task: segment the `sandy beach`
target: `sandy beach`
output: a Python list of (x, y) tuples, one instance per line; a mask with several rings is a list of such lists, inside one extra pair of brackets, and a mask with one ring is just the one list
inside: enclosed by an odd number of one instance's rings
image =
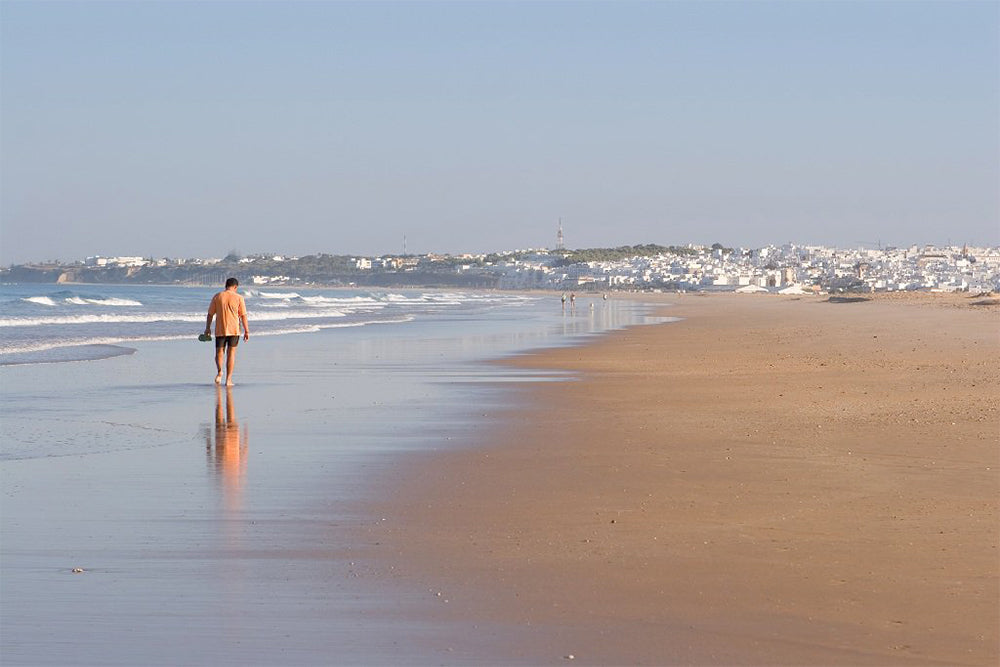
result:
[(470, 662), (549, 664), (659, 664), (997, 665), (1000, 610), (998, 531), (1000, 408), (997, 308), (965, 295), (915, 295), (836, 303), (821, 297), (663, 295), (664, 313), (684, 320), (614, 332), (587, 346), (547, 350), (502, 363), (578, 373), (577, 381), (524, 385), (514, 405), (469, 449), (413, 454), (386, 476), (397, 491), (367, 509), (378, 520), (362, 528), (367, 544), (357, 553), (386, 579), (428, 592), (427, 623), (462, 620), (482, 629), (508, 627), (510, 640), (498, 654), (465, 654)]

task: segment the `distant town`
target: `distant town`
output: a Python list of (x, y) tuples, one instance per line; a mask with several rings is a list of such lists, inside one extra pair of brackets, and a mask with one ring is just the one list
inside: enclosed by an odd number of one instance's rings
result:
[(339, 286), (454, 287), (591, 291), (762, 291), (792, 293), (815, 292), (943, 291), (1000, 292), (1000, 247), (922, 246), (849, 249), (795, 244), (757, 248), (729, 248), (717, 243), (710, 245), (659, 246), (654, 244), (590, 249), (530, 249), (478, 254), (414, 254), (370, 256), (319, 254), (297, 257), (266, 253), (241, 256), (234, 252), (223, 258), (90, 257), (77, 261), (17, 265), (0, 269), (2, 282), (86, 283), (218, 284), (231, 275), (238, 277), (244, 286)]

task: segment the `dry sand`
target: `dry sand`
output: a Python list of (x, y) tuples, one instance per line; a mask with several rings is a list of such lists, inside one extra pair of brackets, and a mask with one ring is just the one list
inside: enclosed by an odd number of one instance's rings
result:
[(1000, 659), (1000, 553), (998, 549), (1000, 378), (997, 308), (962, 295), (885, 298), (853, 303), (757, 295), (680, 295), (664, 313), (684, 320), (612, 333), (593, 344), (526, 355), (507, 364), (579, 372), (579, 381), (528, 385), (519, 391), (523, 401), (479, 447), (424, 455), (395, 472), (398, 492), (373, 509), (386, 519), (370, 529), (371, 555), (387, 573), (430, 591), (428, 622), (475, 619), (484, 628), (518, 627), (505, 654), (483, 654), (481, 662), (617, 664), (889, 664), (996, 665)]

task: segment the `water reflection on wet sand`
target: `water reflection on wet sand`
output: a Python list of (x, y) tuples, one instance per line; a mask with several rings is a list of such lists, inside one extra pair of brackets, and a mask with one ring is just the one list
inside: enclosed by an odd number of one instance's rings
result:
[(246, 425), (241, 428), (237, 419), (233, 387), (217, 387), (214, 418), (214, 426), (205, 429), (206, 452), (209, 469), (214, 473), (223, 491), (224, 509), (226, 513), (237, 512), (242, 509), (242, 487), (245, 476), (247, 461), (248, 435)]

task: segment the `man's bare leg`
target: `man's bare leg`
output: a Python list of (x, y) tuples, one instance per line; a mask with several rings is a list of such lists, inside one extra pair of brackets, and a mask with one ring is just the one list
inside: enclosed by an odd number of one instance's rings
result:
[(217, 374), (215, 378), (215, 384), (221, 384), (222, 372), (222, 367), (223, 351), (222, 347), (217, 347), (216, 350), (215, 360), (217, 369)]
[(226, 362), (226, 386), (233, 386), (233, 380), (232, 378), (235, 365), (236, 347), (230, 345), (227, 349)]

